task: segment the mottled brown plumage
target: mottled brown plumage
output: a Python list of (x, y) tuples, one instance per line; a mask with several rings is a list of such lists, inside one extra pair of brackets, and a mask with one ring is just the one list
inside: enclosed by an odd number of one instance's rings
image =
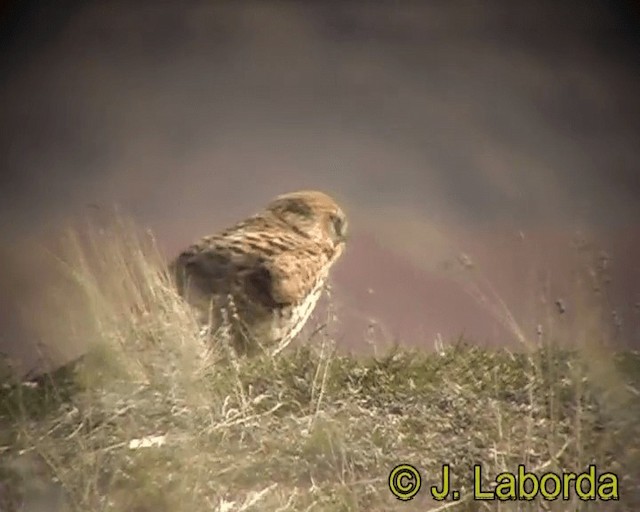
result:
[(170, 265), (178, 291), (196, 310), (202, 323), (211, 326), (212, 333), (221, 328), (229, 336), (234, 347), (240, 353), (252, 352), (258, 347), (285, 346), (300, 332), (317, 303), (331, 267), (344, 251), (347, 223), (344, 213), (331, 197), (319, 191), (299, 191), (279, 196), (269, 203), (263, 211), (217, 234), (205, 237), (182, 252)]

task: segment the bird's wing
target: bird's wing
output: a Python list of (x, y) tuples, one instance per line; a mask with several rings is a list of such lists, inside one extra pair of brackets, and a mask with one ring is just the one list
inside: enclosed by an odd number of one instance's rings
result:
[(284, 252), (260, 263), (247, 273), (246, 281), (248, 289), (253, 291), (255, 297), (266, 305), (273, 307), (283, 306), (298, 303), (304, 300), (314, 287), (318, 262), (310, 259), (307, 253), (303, 249)]
[(244, 252), (234, 251), (222, 242), (211, 240), (207, 244), (195, 245), (181, 253), (172, 264), (172, 273), (176, 278), (177, 288), (182, 295), (187, 285), (207, 294), (219, 294), (234, 293), (239, 285), (255, 301), (271, 308), (280, 307), (300, 302), (310, 293), (315, 283), (313, 277), (317, 275), (324, 260), (310, 257), (307, 247), (299, 247), (290, 249), (266, 258), (255, 252)]
[(238, 275), (256, 266), (255, 256), (236, 252), (221, 244), (213, 243), (207, 246), (195, 245), (182, 252), (174, 261), (171, 266), (172, 273), (175, 277), (178, 290), (182, 294), (187, 286), (194, 287), (200, 291), (209, 294), (223, 294), (231, 292), (230, 288)]

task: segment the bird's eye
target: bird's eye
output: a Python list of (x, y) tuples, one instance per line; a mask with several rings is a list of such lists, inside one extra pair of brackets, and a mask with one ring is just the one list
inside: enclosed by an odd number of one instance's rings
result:
[(345, 238), (346, 232), (346, 224), (343, 218), (335, 214), (331, 214), (330, 217), (331, 228), (336, 239), (341, 240)]

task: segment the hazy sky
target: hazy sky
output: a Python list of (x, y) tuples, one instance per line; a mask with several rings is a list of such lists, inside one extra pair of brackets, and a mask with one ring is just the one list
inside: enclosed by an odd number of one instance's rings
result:
[[(489, 274), (510, 289), (522, 291), (522, 266), (506, 279), (502, 263), (491, 269), (491, 263), (505, 258), (513, 246), (495, 242), (522, 230), (552, 245), (537, 252), (565, 254), (568, 241), (579, 228), (618, 237), (607, 244), (627, 243), (618, 262), (628, 282), (618, 299), (632, 303), (640, 275), (630, 255), (640, 247), (640, 51), (638, 7), (632, 2), (543, 1), (539, 2), (448, 0), (384, 2), (235, 2), (66, 2), (55, 8), (20, 2), (4, 7), (0, 59), (0, 153), (2, 157), (0, 220), (5, 249), (27, 233), (46, 233), (66, 215), (75, 215), (89, 204), (119, 203), (142, 224), (152, 227), (168, 253), (259, 208), (273, 195), (297, 188), (320, 188), (337, 195), (353, 218), (355, 243), (338, 276), (354, 298), (386, 276), (411, 288), (408, 307), (390, 314), (398, 298), (383, 299), (372, 309), (393, 324), (414, 324), (432, 339), (434, 327), (423, 319), (421, 301), (440, 302), (431, 282), (433, 269), (447, 251), (439, 245), (442, 236), (473, 247), (489, 264)], [(453, 333), (459, 327), (452, 297), (448, 320), (436, 329)], [(362, 256), (374, 251), (368, 272), (362, 273)], [(7, 304), (22, 292), (6, 287)], [(30, 273), (14, 266), (5, 266), (6, 274)]]

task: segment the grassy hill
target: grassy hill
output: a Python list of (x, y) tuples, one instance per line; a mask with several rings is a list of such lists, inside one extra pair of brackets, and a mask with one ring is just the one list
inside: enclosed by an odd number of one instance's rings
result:
[[(515, 350), (479, 348), (468, 340), (456, 340), (431, 353), (396, 347), (379, 357), (342, 355), (324, 329), (275, 356), (265, 353), (252, 359), (236, 359), (221, 339), (217, 344), (203, 343), (190, 312), (170, 288), (152, 240), (119, 223), (118, 227), (90, 231), (91, 237), (71, 232), (60, 264), (76, 287), (82, 308), (68, 307), (70, 316), (56, 320), (74, 326), (91, 324), (81, 333), (90, 340), (88, 354), (78, 361), (27, 383), (15, 381), (6, 370), (0, 392), (0, 510), (147, 511), (254, 511), (527, 510), (640, 510), (640, 354), (615, 351), (600, 342), (567, 348), (544, 338)], [(495, 490), (498, 473), (517, 471), (519, 463), (535, 474), (585, 471), (594, 464), (597, 474), (615, 472), (620, 500), (584, 503), (570, 490), (571, 500), (519, 502), (474, 501), (473, 465), (482, 467), (481, 491)], [(423, 486), (410, 502), (397, 499), (389, 488), (389, 474), (399, 464), (410, 464), (420, 471)], [(458, 491), (457, 500), (433, 501), (429, 487), (440, 482), (444, 463), (450, 466), (452, 490)]]

